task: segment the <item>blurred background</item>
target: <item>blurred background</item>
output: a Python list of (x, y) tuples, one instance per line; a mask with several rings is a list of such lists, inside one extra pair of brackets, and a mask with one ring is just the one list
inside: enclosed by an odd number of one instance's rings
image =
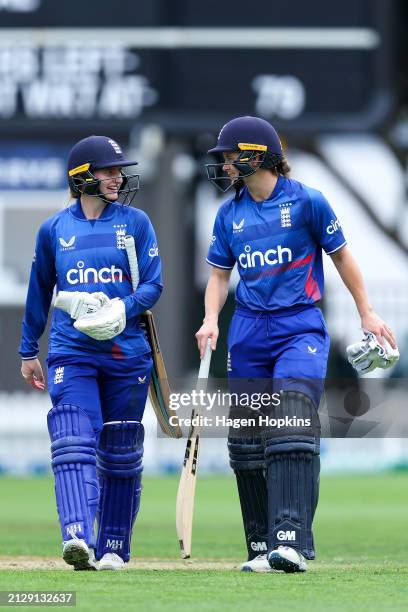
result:
[[(164, 269), (165, 290), (156, 310), (162, 348), (170, 377), (183, 377), (199, 367), (194, 334), (203, 318), (203, 296), (209, 270), (204, 261), (216, 212), (222, 200), (203, 175), (207, 149), (214, 144), (222, 124), (236, 116), (248, 114), (264, 117), (278, 129), (295, 178), (321, 190), (333, 205), (364, 275), (373, 306), (397, 334), (402, 359), (388, 375), (403, 380), (408, 372), (408, 59), (408, 4), (402, 0), (345, 0), (341, 3), (259, 0), (250, 6), (242, 0), (229, 3), (189, 0), (99, 1), (0, 0), (0, 335), (2, 350), (0, 377), (0, 472), (15, 474), (41, 473), (49, 469), (49, 447), (45, 416), (50, 406), (48, 396), (31, 390), (22, 380), (17, 349), (36, 231), (44, 219), (69, 204), (65, 159), (74, 142), (91, 134), (110, 135), (140, 162), (141, 190), (134, 205), (148, 212), (157, 232)], [(408, 461), (408, 449), (404, 439), (328, 439), (323, 446), (323, 471), (378, 470), (403, 465)], [(359, 320), (352, 300), (326, 256), (326, 298), (322, 305), (332, 338), (329, 372), (332, 377), (353, 377), (344, 356), (345, 345), (360, 340)], [(180, 469), (185, 441), (158, 439), (154, 417), (147, 409), (146, 470), (158, 473)], [(205, 440), (201, 456), (202, 470), (223, 471), (229, 469), (224, 440)], [(233, 308), (233, 286), (221, 318), (221, 339), (212, 363), (212, 374), (223, 379), (226, 374), (226, 331)], [(42, 341), (42, 362), (46, 355), (46, 334)]]

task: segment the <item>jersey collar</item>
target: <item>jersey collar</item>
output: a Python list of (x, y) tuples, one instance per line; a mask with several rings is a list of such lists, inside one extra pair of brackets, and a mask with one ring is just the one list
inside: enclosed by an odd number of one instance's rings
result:
[[(77, 199), (73, 205), (71, 205), (69, 209), (72, 215), (76, 218), (83, 221), (89, 221), (85, 216), (81, 204), (80, 199)], [(99, 218), (91, 221), (104, 221), (112, 218), (115, 212), (114, 203), (110, 204), (106, 204)]]
[(252, 202), (257, 205), (262, 205), (263, 202), (270, 201), (276, 198), (279, 194), (283, 186), (285, 179), (282, 175), (279, 175), (277, 181), (273, 190), (270, 194), (265, 200), (258, 202), (253, 199), (247, 187), (245, 187), (245, 193), (248, 199)]

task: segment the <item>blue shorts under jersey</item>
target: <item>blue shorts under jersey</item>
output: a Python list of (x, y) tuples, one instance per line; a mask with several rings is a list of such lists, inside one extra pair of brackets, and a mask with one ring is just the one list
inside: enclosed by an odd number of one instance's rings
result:
[(330, 342), (323, 316), (318, 308), (311, 306), (302, 306), (269, 313), (255, 312), (241, 307), (237, 308), (231, 322), (228, 337), (228, 376), (230, 380), (230, 389), (234, 390), (234, 379), (238, 378), (250, 381), (248, 386), (258, 393), (263, 391), (262, 385), (269, 387), (272, 379), (274, 393), (283, 390), (294, 390), (306, 393), (318, 407), (323, 389)]
[(280, 176), (272, 193), (265, 201), (255, 202), (246, 188), (242, 190), (239, 199), (231, 198), (220, 207), (215, 222), (211, 245), (208, 253), (207, 262), (213, 266), (225, 269), (232, 269), (236, 263), (240, 278), (236, 293), (237, 305), (257, 311), (272, 311), (297, 305), (312, 304), (322, 298), (324, 286), (322, 258), (322, 249), (328, 254), (333, 253), (343, 247), (346, 243), (339, 221), (322, 193), (299, 182)]
[(96, 433), (100, 432), (104, 423), (114, 421), (142, 421), (149, 386), (152, 361), (150, 353), (133, 358), (117, 360), (105, 354), (89, 356), (50, 355), (47, 361), (48, 367), (48, 386), (53, 406), (61, 404), (68, 404), (77, 406), (87, 414)]

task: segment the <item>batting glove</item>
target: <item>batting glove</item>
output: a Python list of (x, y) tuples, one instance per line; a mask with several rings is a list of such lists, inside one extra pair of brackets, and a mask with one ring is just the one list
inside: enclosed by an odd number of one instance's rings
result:
[(77, 319), (83, 316), (96, 312), (104, 305), (109, 302), (109, 298), (102, 292), (96, 292), (91, 294), (87, 292), (81, 292), (77, 291), (73, 292), (65, 291), (60, 291), (56, 297), (54, 306), (68, 313), (73, 319)]
[(79, 331), (97, 340), (109, 340), (122, 333), (126, 326), (126, 315), (124, 302), (118, 298), (114, 298), (107, 303), (95, 313), (83, 316), (74, 323), (74, 327)]
[(346, 350), (349, 363), (360, 373), (365, 374), (378, 368), (387, 369), (396, 363), (399, 358), (399, 353), (398, 348), (392, 349), (387, 343), (387, 350), (380, 345), (375, 335), (371, 332), (366, 331), (365, 336), (362, 341), (348, 346)]

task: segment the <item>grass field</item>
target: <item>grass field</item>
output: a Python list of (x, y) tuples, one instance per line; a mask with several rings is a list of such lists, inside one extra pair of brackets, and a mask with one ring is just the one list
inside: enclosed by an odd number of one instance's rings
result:
[(242, 574), (236, 569), (245, 557), (237, 495), (232, 477), (202, 478), (198, 482), (192, 560), (183, 562), (179, 558), (174, 516), (177, 478), (145, 478), (141, 510), (134, 533), (133, 564), (123, 573), (72, 572), (60, 562), (60, 537), (57, 524), (52, 481), (47, 478), (24, 480), (1, 478), (0, 486), (0, 590), (74, 590), (77, 594), (77, 610), (104, 610), (237, 610), (270, 609), (327, 611), (336, 610), (408, 610), (408, 473), (395, 473), (385, 475), (322, 478), (320, 503), (315, 521), (315, 532), (318, 557), (306, 574)]

